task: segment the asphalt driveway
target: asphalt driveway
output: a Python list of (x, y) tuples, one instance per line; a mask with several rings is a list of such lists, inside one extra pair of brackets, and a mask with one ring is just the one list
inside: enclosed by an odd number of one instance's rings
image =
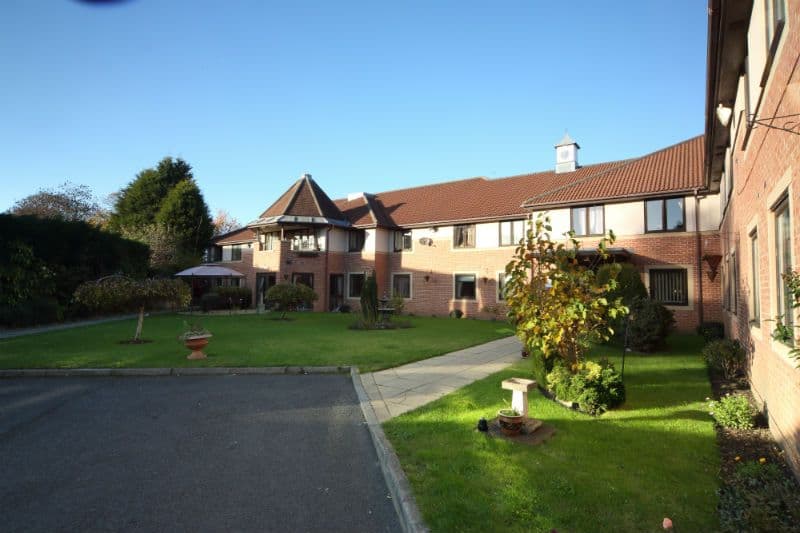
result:
[(0, 513), (5, 531), (400, 531), (398, 519), (381, 473), (349, 376), (335, 375), (279, 376), (220, 376), (92, 378), (25, 378), (0, 380)]

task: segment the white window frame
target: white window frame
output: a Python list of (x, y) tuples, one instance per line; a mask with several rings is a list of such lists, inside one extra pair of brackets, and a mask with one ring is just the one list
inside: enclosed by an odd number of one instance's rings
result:
[(395, 272), (391, 273), (391, 296), (394, 297), (394, 281), (395, 277), (400, 276), (408, 276), (409, 280), (409, 297), (403, 297), (403, 300), (409, 300), (413, 299), (414, 289), (413, 274), (410, 272), (406, 272)]
[[(478, 301), (479, 291), (479, 277), (477, 272), (468, 272), (461, 271), (457, 272), (454, 272), (452, 276), (452, 301)], [(458, 298), (456, 295), (456, 276), (463, 276), (465, 275), (470, 275), (474, 276), (475, 290), (475, 296), (472, 298)]]

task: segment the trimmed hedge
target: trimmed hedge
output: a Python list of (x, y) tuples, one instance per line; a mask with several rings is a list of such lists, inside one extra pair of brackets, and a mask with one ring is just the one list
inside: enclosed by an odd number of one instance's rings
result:
[[(33, 291), (19, 302), (15, 302), (0, 317), (0, 321), (5, 324), (19, 326), (38, 324), (59, 319), (62, 312), (69, 316), (80, 316), (87, 311), (72, 304), (72, 294), (81, 283), (116, 273), (137, 277), (146, 275), (148, 266), (149, 247), (141, 243), (125, 239), (84, 222), (0, 214), (0, 249), (11, 250), (29, 249), (32, 253), (35, 264), (46, 268), (50, 287), (45, 290)], [(21, 283), (19, 277), (29, 275), (16, 268), (19, 262), (12, 252), (0, 255), (0, 301), (6, 301), (2, 294), (3, 288)]]

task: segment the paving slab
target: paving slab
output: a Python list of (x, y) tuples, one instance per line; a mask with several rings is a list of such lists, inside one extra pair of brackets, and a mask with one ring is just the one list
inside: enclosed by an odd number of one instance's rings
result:
[(520, 359), (521, 344), (516, 337), (510, 337), (394, 368), (361, 375), (364, 388), (379, 422), (383, 422), (416, 408), (420, 407), (473, 382), (507, 367)]

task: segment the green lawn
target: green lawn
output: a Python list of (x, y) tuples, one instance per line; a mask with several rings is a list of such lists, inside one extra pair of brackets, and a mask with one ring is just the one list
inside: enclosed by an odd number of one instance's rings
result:
[[(481, 416), (491, 419), (510, 397), (510, 391), (500, 391), (500, 381), (512, 376), (530, 377), (530, 363), (520, 362), (511, 369), (488, 377), (422, 408), (385, 423), (384, 428), (397, 451), (425, 519), (433, 531), (467, 531), (572, 532), (660, 532), (663, 517), (672, 517), (677, 532), (706, 532), (715, 530), (719, 460), (713, 424), (703, 402), (711, 393), (705, 367), (700, 356), (701, 340), (693, 336), (674, 336), (668, 353), (653, 355), (628, 354), (625, 373), (628, 398), (623, 407), (595, 418), (566, 409), (534, 392), (529, 400), (531, 415), (557, 428), (550, 442), (530, 447), (488, 437), (473, 429)], [(619, 370), (619, 349), (602, 347), (595, 350), (595, 356), (607, 352)]]
[[(409, 317), (415, 327), (408, 329), (365, 331), (349, 330), (347, 326), (356, 319), (357, 315), (318, 313), (296, 313), (287, 321), (275, 320), (276, 315), (226, 315), (191, 317), (180, 315), (157, 315), (145, 319), (143, 337), (155, 342), (140, 345), (120, 344), (119, 340), (130, 339), (135, 329), (135, 319), (40, 334), (0, 340), (0, 368), (71, 368), (128, 367), (238, 366), (300, 366), (357, 365), (361, 371), (373, 371), (441, 354), (497, 339), (513, 333), (506, 323), (474, 320), (458, 320), (445, 318)], [(176, 337), (183, 332), (184, 321), (198, 319), (214, 335), (205, 351), (209, 358), (204, 361), (189, 361), (184, 358), (189, 352)]]

